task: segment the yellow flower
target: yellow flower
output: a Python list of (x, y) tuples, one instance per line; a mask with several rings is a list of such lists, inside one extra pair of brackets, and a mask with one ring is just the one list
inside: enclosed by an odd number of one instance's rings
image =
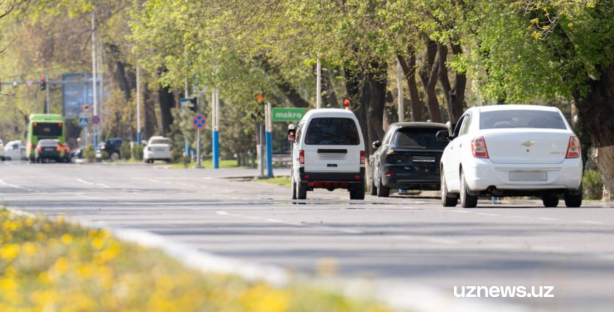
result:
[(61, 239), (61, 243), (65, 245), (67, 245), (71, 244), (72, 240), (72, 236), (68, 234), (63, 234), (65, 235), (62, 235)]
[(22, 249), (25, 255), (30, 256), (31, 256), (35, 255), (37, 250), (36, 245), (30, 242), (28, 242), (23, 244)]
[(0, 257), (6, 260), (11, 260), (18, 256), (20, 250), (19, 245), (15, 244), (8, 244), (6, 245), (0, 249)]
[(66, 257), (60, 257), (53, 266), (58, 273), (63, 274), (67, 271), (69, 267), (69, 263)]

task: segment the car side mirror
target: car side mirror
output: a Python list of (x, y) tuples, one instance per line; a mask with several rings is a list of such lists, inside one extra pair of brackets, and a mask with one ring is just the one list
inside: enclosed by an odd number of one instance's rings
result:
[(452, 138), (449, 135), (449, 131), (447, 130), (441, 130), (437, 132), (436, 135), (437, 140), (442, 141), (451, 141)]
[(296, 125), (292, 124), (291, 123), (288, 127), (288, 135), (287, 137), (288, 141), (294, 142), (296, 138)]
[(375, 149), (377, 149), (381, 146), (381, 142), (378, 140), (377, 140), (372, 143), (372, 147)]

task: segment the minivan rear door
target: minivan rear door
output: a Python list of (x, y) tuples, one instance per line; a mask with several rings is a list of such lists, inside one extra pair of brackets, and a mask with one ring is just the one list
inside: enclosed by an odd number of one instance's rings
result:
[(360, 159), (363, 148), (358, 128), (354, 119), (341, 117), (322, 117), (311, 119), (306, 129), (303, 147), (304, 157), (304, 167), (306, 172), (360, 172)]

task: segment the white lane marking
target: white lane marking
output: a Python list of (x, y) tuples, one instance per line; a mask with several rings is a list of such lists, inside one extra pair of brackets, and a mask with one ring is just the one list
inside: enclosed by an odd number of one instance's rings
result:
[(96, 185), (106, 188), (110, 188), (110, 186), (104, 184), (98, 183), (96, 183)]
[(473, 212), (461, 210), (450, 210), (451, 212), (460, 213), (465, 213), (470, 214)]
[(13, 188), (26, 190), (31, 191), (33, 190), (31, 189), (22, 187), (17, 185), (11, 184), (6, 182), (1, 179), (0, 180), (0, 184)]
[(153, 182), (159, 183), (161, 181), (154, 179), (148, 179)]
[(84, 195), (78, 195), (83, 198), (96, 200), (100, 200), (100, 199), (95, 197)]
[(486, 213), (476, 213), (477, 215), (490, 216), (501, 216), (497, 214)]
[(90, 185), (94, 185), (94, 183), (90, 182), (77, 178), (76, 180), (81, 183), (83, 184)]
[(551, 218), (543, 217), (540, 217), (536, 218), (537, 220), (552, 221), (559, 221), (559, 219)]
[(203, 189), (207, 189), (207, 186), (202, 186)]
[(590, 224), (603, 224), (603, 222), (594, 221), (586, 220), (580, 220), (577, 222), (581, 223)]
[(217, 211), (215, 212), (219, 215), (230, 215), (228, 212), (224, 211)]
[(276, 219), (266, 219), (266, 221), (274, 223), (285, 223), (284, 221)]
[(364, 232), (358, 230), (346, 229), (341, 229), (340, 231), (345, 233), (354, 234), (363, 234)]

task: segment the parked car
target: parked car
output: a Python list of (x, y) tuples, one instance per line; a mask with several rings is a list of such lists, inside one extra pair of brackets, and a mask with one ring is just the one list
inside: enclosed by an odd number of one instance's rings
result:
[(72, 162), (76, 162), (76, 160), (85, 158), (83, 157), (83, 152), (87, 147), (87, 145), (84, 145), (72, 150), (69, 155), (70, 161)]
[(567, 207), (580, 207), (582, 202), (582, 163), (580, 142), (560, 110), (554, 107), (527, 105), (497, 105), (470, 108), (461, 118), (450, 135), (446, 129), (437, 133), (438, 139), (450, 141), (443, 154), (441, 165), (441, 198), (444, 206), (455, 206), (459, 197), (463, 207), (467, 208), (476, 207), (479, 195), (486, 194), (496, 196), (541, 196), (544, 206), (549, 207), (556, 207), (562, 194)]
[(113, 138), (106, 141), (100, 143), (96, 150), (96, 158), (103, 159), (103, 152), (106, 152), (106, 158), (104, 159), (109, 159), (115, 161), (120, 159), (121, 153), (120, 151), (123, 140), (120, 138)]
[(382, 141), (376, 141), (371, 144), (376, 150), (370, 158), (371, 173), (370, 178), (370, 193), (379, 197), (388, 197), (391, 189), (416, 190), (440, 190), (440, 160), (447, 143), (437, 140), (436, 135), (438, 131), (448, 129), (446, 124), (426, 122), (403, 122), (390, 125)]
[(172, 152), (173, 148), (172, 141), (168, 138), (160, 136), (155, 136), (150, 138), (143, 150), (143, 158), (144, 162), (148, 163), (152, 163), (156, 160), (162, 160), (168, 162), (170, 162), (172, 158)]
[(0, 140), (0, 161), (4, 161), (5, 160), (5, 156), (4, 145), (2, 140)]
[(361, 128), (355, 115), (350, 111), (339, 109), (316, 109), (307, 112), (297, 126), (291, 125), (288, 130), (288, 139), (294, 142), (293, 149), (291, 175), (293, 199), (306, 199), (307, 191), (311, 191), (317, 188), (324, 188), (332, 191), (339, 188), (349, 190), (351, 200), (364, 200), (365, 148)]
[(35, 161), (38, 163), (44, 162), (43, 163), (49, 162), (51, 160), (58, 162), (62, 162), (64, 154), (60, 141), (56, 139), (43, 139), (38, 142), (35, 152)]
[(21, 144), (23, 143), (21, 141), (17, 140), (15, 141), (11, 141), (7, 143), (4, 147), (4, 156), (3, 156), (5, 160), (21, 160), (25, 159), (26, 155), (25, 146)]

